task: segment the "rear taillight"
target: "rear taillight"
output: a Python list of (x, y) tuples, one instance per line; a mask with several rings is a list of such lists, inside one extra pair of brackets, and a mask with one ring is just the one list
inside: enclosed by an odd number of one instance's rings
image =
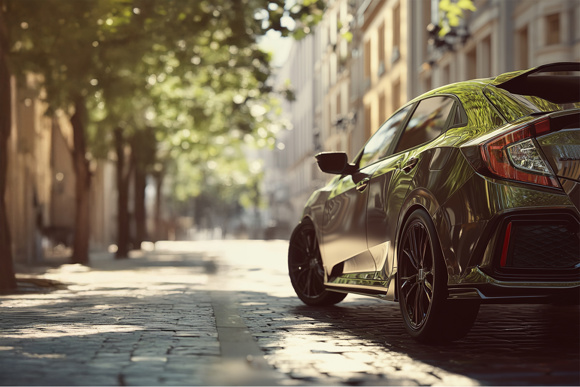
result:
[[(534, 137), (550, 132), (550, 118), (537, 121), (496, 137), (481, 144), (477, 145), (478, 157), (473, 146), (470, 151), (466, 148), (464, 153), (480, 173), (485, 175), (557, 188), (561, 188), (549, 165), (544, 158)], [(480, 159), (475, 161), (473, 156)]]
[(511, 234), (511, 229), (512, 225), (511, 221), (507, 226), (504, 237), (504, 240), (500, 262), (500, 267), (505, 267), (506, 265), (509, 246)]

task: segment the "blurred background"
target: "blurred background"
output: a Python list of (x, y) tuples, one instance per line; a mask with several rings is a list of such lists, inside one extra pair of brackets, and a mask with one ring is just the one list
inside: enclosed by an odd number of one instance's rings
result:
[(0, 0), (0, 192), (5, 194), (0, 210), (0, 250), (3, 262), (35, 263), (60, 250), (71, 256), (72, 262), (87, 263), (90, 251), (110, 250), (119, 258), (159, 240), (254, 239), (288, 239), (311, 192), (325, 184), (328, 178), (317, 169), (313, 156), (320, 151), (343, 150), (353, 158), (369, 136), (401, 105), (432, 88), (467, 79), (482, 78), (552, 62), (580, 60), (580, 0), (277, 0), (197, 1), (113, 0)]

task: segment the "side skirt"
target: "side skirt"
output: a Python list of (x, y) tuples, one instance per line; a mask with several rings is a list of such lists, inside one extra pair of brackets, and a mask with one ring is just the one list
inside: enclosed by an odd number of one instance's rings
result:
[(328, 290), (345, 293), (353, 293), (368, 296), (376, 297), (381, 299), (390, 300), (394, 300), (394, 289), (390, 289), (389, 284), (394, 285), (394, 281), (380, 279), (376, 279), (376, 273), (349, 273), (337, 277), (331, 278), (325, 284)]

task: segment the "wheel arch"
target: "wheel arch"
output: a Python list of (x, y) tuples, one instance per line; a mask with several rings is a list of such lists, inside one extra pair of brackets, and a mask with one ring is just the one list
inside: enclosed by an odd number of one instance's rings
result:
[[(326, 288), (325, 283), (325, 276), (324, 269), (322, 265), (320, 246), (318, 241), (319, 237), (315, 223), (309, 217), (304, 217), (294, 229), (290, 238), (288, 250), (288, 271), (292, 285), (297, 295), (306, 305), (315, 306), (326, 306), (333, 305), (341, 301), (346, 297), (346, 293), (338, 293)], [(312, 238), (312, 232), (314, 232), (313, 239)]]
[[(399, 265), (399, 256), (398, 252), (403, 229), (405, 224), (412, 213), (417, 210), (420, 209), (427, 213), (436, 231), (437, 231), (435, 216), (439, 208), (439, 204), (436, 198), (431, 192), (424, 188), (418, 188), (411, 191), (403, 205), (398, 219), (396, 236), (394, 246), (393, 273), (395, 280), (395, 300), (398, 300), (399, 295), (398, 292), (399, 286), (397, 273)], [(436, 235), (440, 247), (441, 246), (441, 242), (438, 231)], [(444, 263), (447, 267), (447, 262)]]
[(299, 231), (301, 227), (303, 227), (308, 224), (312, 224), (314, 226), (316, 233), (316, 237), (319, 238), (318, 231), (314, 222), (308, 215), (305, 215), (296, 225), (291, 232), (289, 241), (291, 242), (295, 237), (297, 232)]
[[(440, 207), (439, 203), (435, 196), (431, 192), (424, 188), (417, 188), (410, 192), (401, 208), (398, 219), (396, 236), (395, 241), (395, 251), (397, 251), (400, 238), (403, 226), (409, 217), (415, 210), (420, 209), (426, 212), (436, 228), (435, 216)], [(437, 236), (439, 244), (441, 241), (438, 234)], [(396, 262), (398, 265), (398, 256), (396, 256)]]

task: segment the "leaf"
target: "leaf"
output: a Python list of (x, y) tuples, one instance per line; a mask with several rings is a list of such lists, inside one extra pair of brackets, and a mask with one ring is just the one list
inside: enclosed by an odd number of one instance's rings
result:
[(441, 38), (451, 32), (451, 28), (459, 26), (464, 15), (465, 10), (475, 11), (476, 9), (472, 0), (457, 0), (456, 2), (451, 0), (439, 0), (439, 10), (440, 20), (439, 25), (441, 28), (438, 34)]
[(343, 39), (344, 39), (349, 43), (351, 43), (353, 38), (353, 36), (352, 32), (348, 31), (346, 32), (345, 32), (341, 35)]
[(473, 5), (473, 0), (459, 0), (457, 4), (459, 8), (460, 8), (464, 10), (476, 11), (476, 8), (474, 4)]

